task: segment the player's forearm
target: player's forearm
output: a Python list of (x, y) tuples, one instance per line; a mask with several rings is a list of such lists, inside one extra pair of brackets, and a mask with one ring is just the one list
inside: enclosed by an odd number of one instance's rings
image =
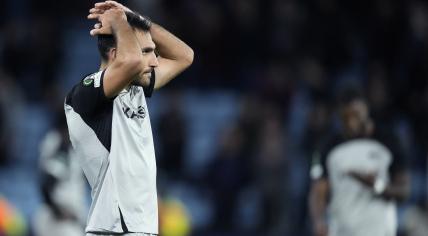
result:
[(320, 199), (315, 199), (318, 197), (314, 196), (310, 196), (310, 203), (309, 201), (310, 209), (310, 216), (313, 224), (315, 225), (321, 223), (326, 223), (326, 217), (325, 219), (326, 213), (326, 203), (322, 202), (324, 201)]
[(393, 199), (398, 201), (402, 201), (406, 200), (409, 194), (409, 188), (406, 186), (388, 186), (382, 194), (382, 198), (383, 197), (387, 199)]
[(388, 185), (386, 187), (381, 196), (387, 199), (393, 199), (398, 201), (402, 201), (406, 200), (410, 193), (410, 189), (409, 182), (410, 182), (408, 174), (404, 172), (398, 174), (394, 177), (392, 182)]
[(183, 63), (185, 65), (190, 65), (193, 61), (194, 53), (192, 49), (188, 45), (168, 31), (159, 25), (152, 23), (151, 30), (150, 30), (153, 40), (156, 44), (158, 53), (161, 57)]
[(312, 222), (314, 225), (326, 222), (326, 218), (325, 220), (327, 205), (327, 200), (325, 195), (322, 190), (320, 192), (319, 186), (313, 185), (309, 195), (309, 211)]
[(114, 32), (115, 37), (117, 41), (117, 46), (116, 57), (114, 61), (115, 64), (121, 66), (128, 66), (130, 71), (128, 72), (131, 74), (135, 74), (139, 72), (141, 65), (138, 61), (141, 61), (141, 52), (137, 39), (131, 26), (127, 22), (123, 21), (124, 22), (119, 22), (115, 25)]

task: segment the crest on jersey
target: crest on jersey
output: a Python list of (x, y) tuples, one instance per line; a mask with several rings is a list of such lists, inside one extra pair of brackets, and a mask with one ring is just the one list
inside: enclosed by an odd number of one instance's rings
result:
[(94, 77), (92, 76), (90, 76), (86, 78), (83, 80), (83, 85), (86, 86), (91, 86), (89, 85), (93, 84), (94, 80)]

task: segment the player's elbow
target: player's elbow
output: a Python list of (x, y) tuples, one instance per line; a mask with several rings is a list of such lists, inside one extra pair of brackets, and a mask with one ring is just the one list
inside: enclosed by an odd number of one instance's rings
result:
[(186, 68), (190, 66), (193, 62), (194, 58), (194, 52), (192, 48), (188, 47), (185, 54), (184, 53), (183, 59), (184, 63), (186, 67)]

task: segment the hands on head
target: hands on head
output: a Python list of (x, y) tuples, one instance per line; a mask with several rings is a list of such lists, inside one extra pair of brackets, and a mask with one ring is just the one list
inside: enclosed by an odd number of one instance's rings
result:
[(102, 34), (113, 34), (115, 27), (119, 24), (127, 21), (126, 17), (125, 12), (131, 12), (131, 10), (123, 5), (114, 1), (107, 1), (103, 2), (95, 3), (94, 7), (89, 10), (90, 15), (86, 18), (99, 21), (94, 25), (94, 28), (90, 32), (91, 35), (94, 36)]

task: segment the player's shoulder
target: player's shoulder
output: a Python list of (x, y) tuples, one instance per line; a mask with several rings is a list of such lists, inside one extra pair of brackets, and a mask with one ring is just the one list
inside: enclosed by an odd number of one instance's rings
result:
[(101, 87), (102, 83), (102, 79), (104, 72), (105, 71), (96, 71), (98, 72), (94, 72), (88, 73), (83, 75), (77, 83), (73, 85), (73, 86), (66, 95), (65, 102), (66, 104), (70, 105), (72, 101), (73, 97), (83, 93), (89, 93), (84, 91), (89, 90), (95, 89)]
[(83, 76), (79, 83), (77, 84), (78, 86), (89, 87), (96, 87), (94, 88), (100, 87), (102, 78), (104, 74), (104, 69), (103, 71), (99, 71), (90, 73)]

